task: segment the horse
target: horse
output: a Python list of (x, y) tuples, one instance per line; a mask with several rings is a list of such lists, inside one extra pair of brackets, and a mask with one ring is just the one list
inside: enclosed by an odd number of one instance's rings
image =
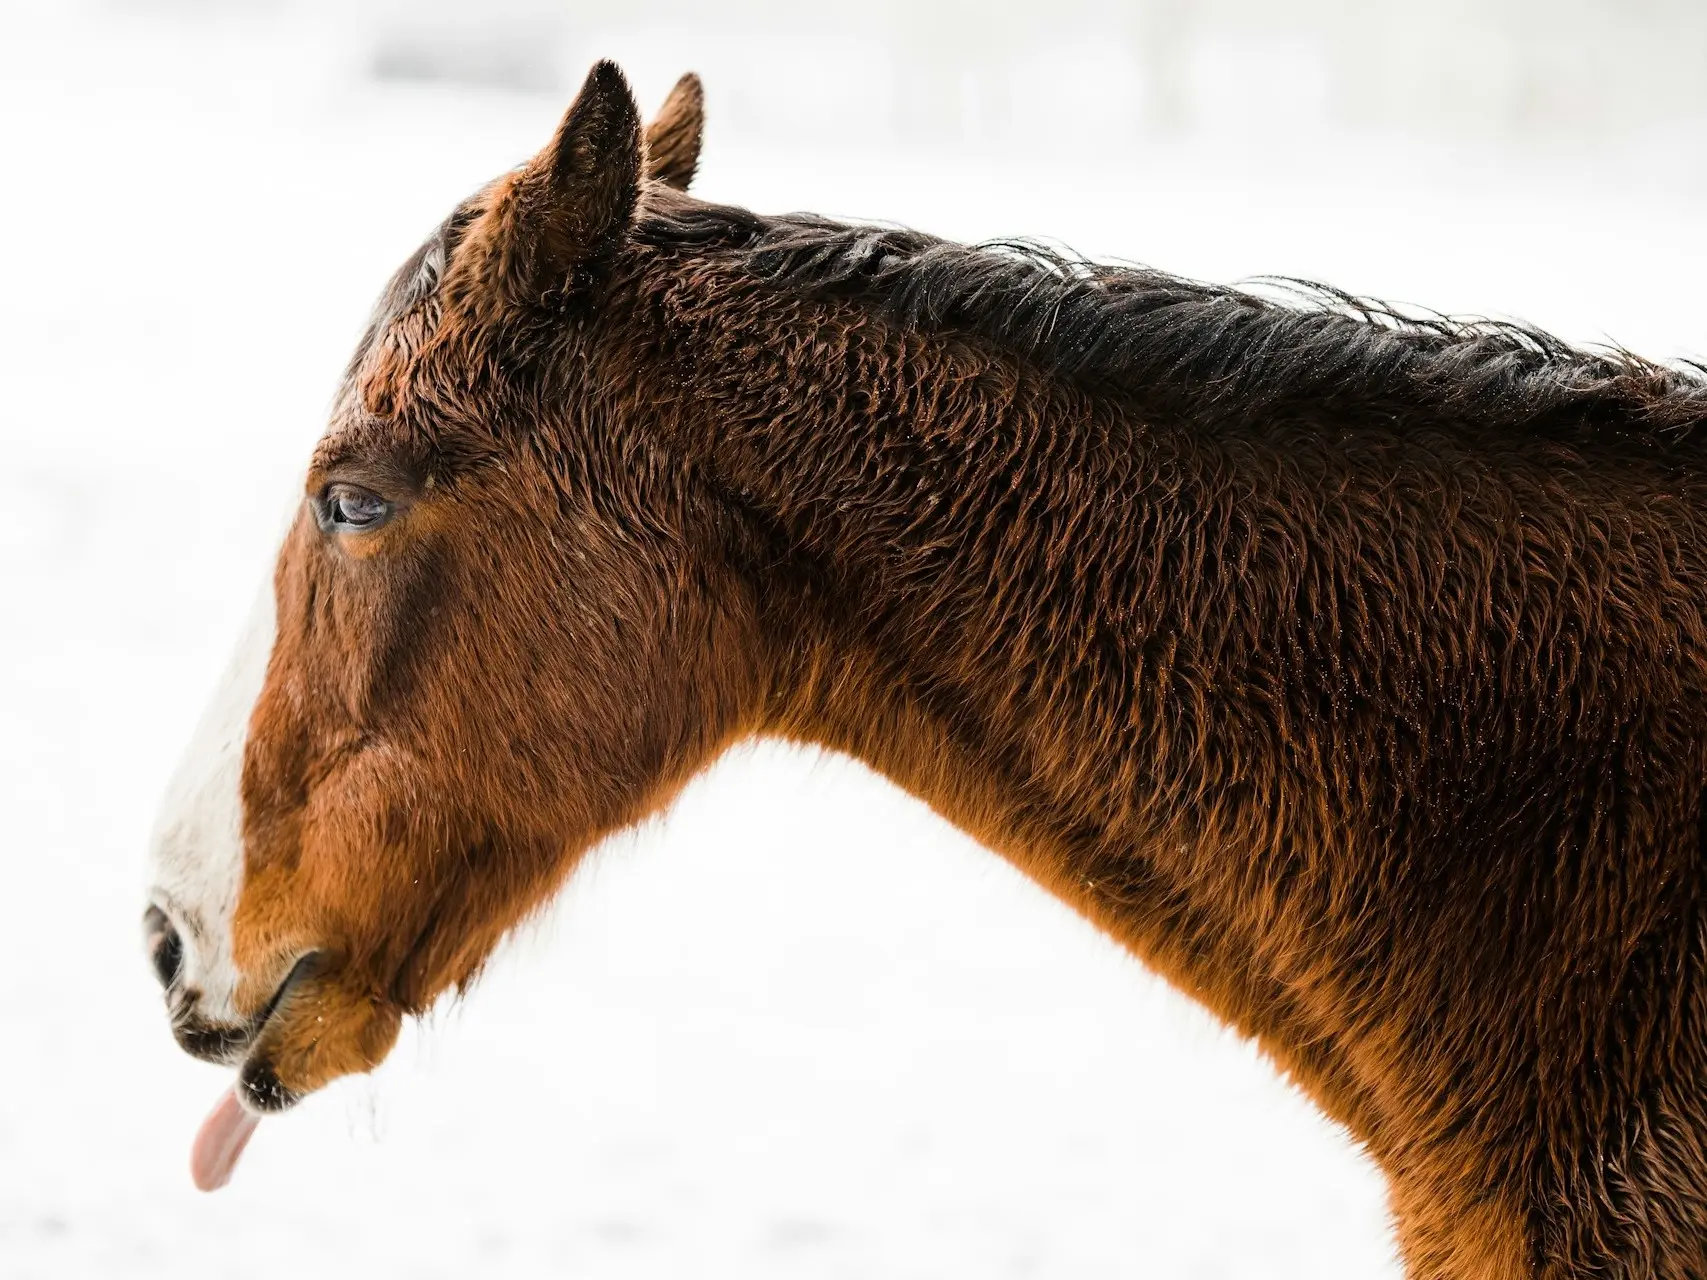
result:
[(1018, 242), (966, 247), (905, 229), (755, 213), (689, 195), (703, 123), (700, 85), (685, 78), (648, 128), (619, 69), (595, 66), (546, 148), (461, 203), (391, 279), (345, 372), (254, 621), (169, 793), (156, 838), (144, 933), (180, 1046), (237, 1074), (197, 1137), (192, 1170), (204, 1188), (223, 1183), (258, 1119), (385, 1058), (405, 1019), (468, 987), (505, 933), (552, 897), (592, 845), (656, 813), (728, 746), (761, 735), (847, 753), (923, 799), (1245, 1036), (1363, 1145), (1385, 1174), (1403, 1264), (1416, 1280), (1649, 1280), (1707, 1276), (1707, 369), (1575, 347), (1527, 325), (1419, 314), (1322, 288), (1221, 287)]

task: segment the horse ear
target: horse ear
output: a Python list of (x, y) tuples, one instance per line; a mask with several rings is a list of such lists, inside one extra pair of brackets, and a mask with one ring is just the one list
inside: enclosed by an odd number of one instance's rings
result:
[(613, 62), (601, 61), (593, 68), (550, 144), (523, 169), (508, 192), (503, 212), (504, 274), (524, 300), (536, 301), (566, 289), (580, 271), (614, 254), (630, 228), (638, 200), (643, 151), (638, 108), (624, 76)]
[(679, 190), (687, 190), (695, 174), (701, 149), (704, 123), (703, 86), (698, 76), (690, 72), (679, 79), (646, 131), (647, 174), (650, 178)]

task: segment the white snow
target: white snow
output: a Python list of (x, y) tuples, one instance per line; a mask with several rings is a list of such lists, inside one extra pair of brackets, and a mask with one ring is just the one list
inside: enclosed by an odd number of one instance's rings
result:
[[(384, 278), (457, 198), (544, 142), (562, 100), (367, 83), (321, 25), (249, 16), (136, 16), (35, 5), (0, 9), (0, 280), (0, 795), (7, 888), (0, 956), (0, 1273), (8, 1277), (322, 1276), (1291, 1277), (1396, 1275), (1380, 1176), (1247, 1045), (1224, 1032), (1000, 861), (855, 764), (762, 745), (741, 751), (696, 784), (668, 817), (602, 851), (548, 917), (508, 948), (470, 999), (410, 1033), (375, 1079), (343, 1083), (262, 1127), (228, 1191), (201, 1197), (186, 1174), (190, 1135), (228, 1078), (176, 1051), (139, 941), (145, 836), (166, 779), (236, 636), (341, 365)], [(1363, 138), (1212, 135), (1165, 143), (1073, 147), (969, 154), (758, 142), (719, 120), (715, 79), (702, 192), (756, 206), (884, 217), (965, 238), (1027, 232), (1209, 278), (1285, 272), (1452, 310), (1519, 314), (1586, 341), (1609, 335), (1658, 357), (1707, 349), (1701, 188), (1666, 152), (1470, 151)], [(658, 67), (638, 87), (655, 104), (679, 67)]]

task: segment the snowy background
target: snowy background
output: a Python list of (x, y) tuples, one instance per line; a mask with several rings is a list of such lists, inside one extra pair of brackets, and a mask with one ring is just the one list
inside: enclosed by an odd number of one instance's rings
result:
[(1518, 314), (1586, 342), (1612, 338), (1659, 358), (1707, 350), (1707, 27), (1685, 3), (1292, 4), (1068, 1), (1031, 7), (870, 0), (853, 23), (847, 6), (523, 3), (0, 3), (0, 837), (8, 918), (0, 933), (0, 1276), (1225, 1277), (1395, 1276), (1381, 1180), (1367, 1161), (1262, 1061), (1002, 863), (851, 762), (758, 745), (719, 765), (662, 821), (604, 850), (547, 918), (510, 946), (471, 999), (411, 1031), (376, 1078), (343, 1083), (262, 1128), (229, 1190), (198, 1196), (185, 1168), (191, 1133), (228, 1078), (176, 1051), (139, 944), (144, 842), (161, 786), (251, 601), (337, 373), (384, 278), (459, 197), (543, 144), (591, 57), (623, 59), (648, 109), (689, 66), (706, 74), (710, 123), (699, 191), (735, 203), (897, 220), (965, 239), (1025, 232), (1211, 279), (1281, 271), (1456, 312)]

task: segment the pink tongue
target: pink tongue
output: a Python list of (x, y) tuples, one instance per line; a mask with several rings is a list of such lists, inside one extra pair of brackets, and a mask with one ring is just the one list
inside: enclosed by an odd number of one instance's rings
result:
[(201, 1125), (194, 1142), (191, 1155), (191, 1172), (196, 1188), (210, 1193), (226, 1185), (237, 1162), (259, 1122), (259, 1118), (241, 1107), (234, 1088), (225, 1093)]

